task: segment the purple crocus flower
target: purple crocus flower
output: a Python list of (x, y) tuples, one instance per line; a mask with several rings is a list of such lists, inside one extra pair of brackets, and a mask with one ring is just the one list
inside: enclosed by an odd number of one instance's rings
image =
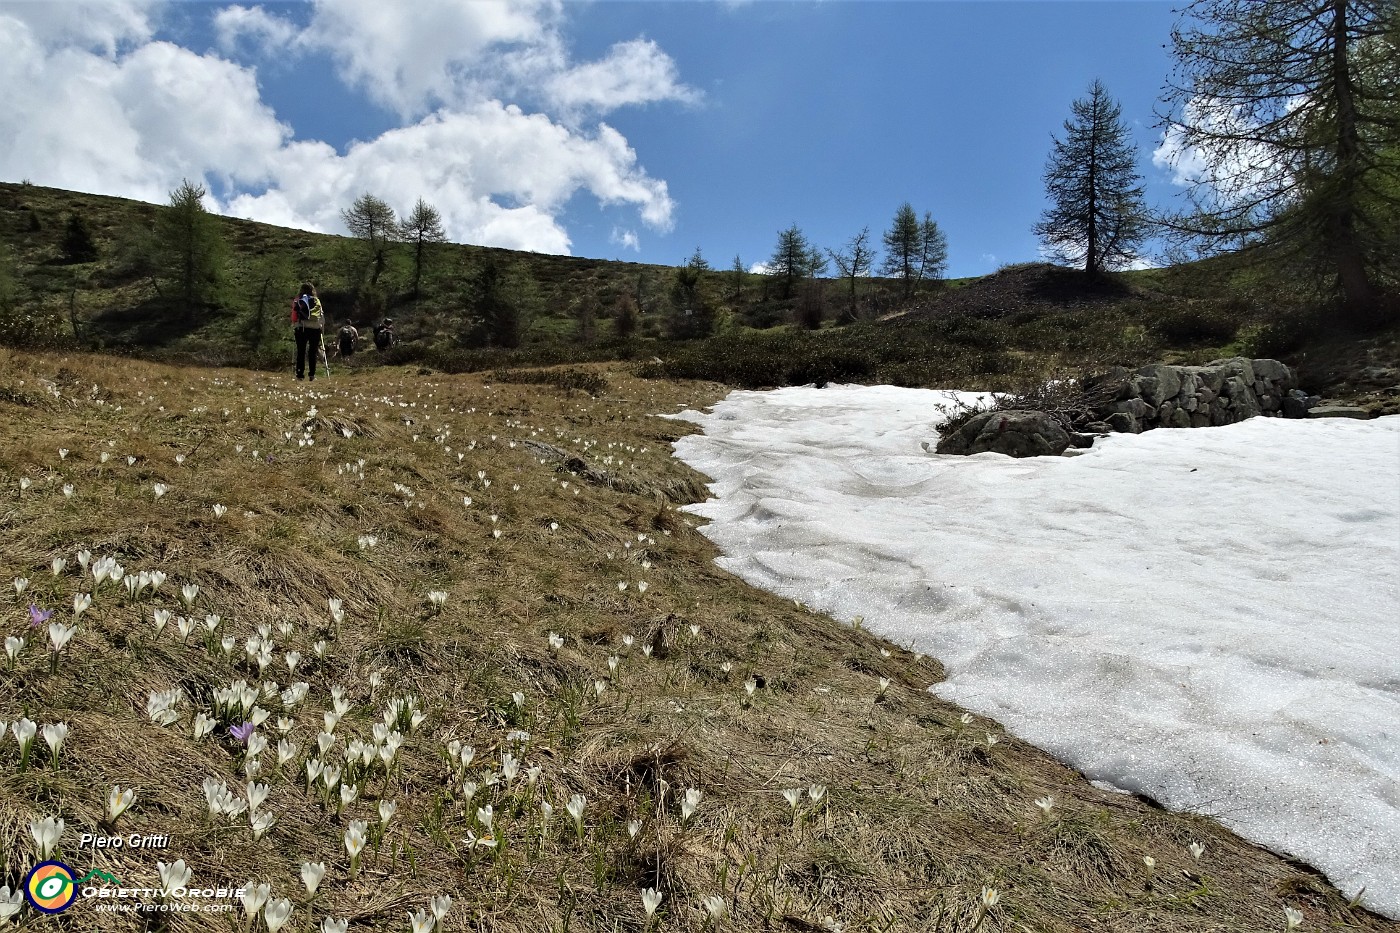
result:
[(38, 627), (47, 622), (53, 614), (53, 610), (43, 610), (31, 602), (29, 606), (29, 611), (31, 622), (31, 627)]
[(230, 727), (230, 734), (236, 739), (245, 745), (248, 739), (255, 729), (255, 725), (249, 721), (242, 724)]

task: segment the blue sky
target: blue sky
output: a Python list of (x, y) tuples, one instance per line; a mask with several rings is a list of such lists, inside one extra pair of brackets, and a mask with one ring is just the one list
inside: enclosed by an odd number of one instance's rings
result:
[(1134, 132), (1150, 204), (1167, 206), (1179, 188), (1152, 155), (1162, 141), (1152, 111), (1171, 64), (1165, 47), (1175, 18), (1170, 3), (1036, 0), (967, 2), (598, 2), (431, 0), (400, 4), (369, 0), (230, 5), (204, 2), (0, 0), (0, 76), (19, 104), (0, 117), (0, 178), (162, 201), (183, 176), (205, 181), (215, 210), (272, 222), (340, 233), (339, 210), (367, 190), (404, 212), (421, 196), (442, 211), (455, 241), (673, 265), (699, 247), (714, 266), (764, 261), (782, 229), (795, 222), (818, 246), (837, 247), (866, 225), (877, 238), (903, 200), (932, 213), (948, 237), (952, 276), (976, 275), (1039, 255), (1031, 228), (1044, 206), (1041, 175), (1052, 137), (1093, 78), (1102, 79)]

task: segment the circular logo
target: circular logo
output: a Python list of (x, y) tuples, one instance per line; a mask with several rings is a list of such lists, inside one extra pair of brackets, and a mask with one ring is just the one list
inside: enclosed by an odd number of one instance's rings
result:
[(26, 877), (23, 888), (25, 896), (31, 906), (42, 913), (57, 914), (68, 908), (78, 895), (73, 872), (66, 864), (55, 861), (46, 861), (35, 866)]

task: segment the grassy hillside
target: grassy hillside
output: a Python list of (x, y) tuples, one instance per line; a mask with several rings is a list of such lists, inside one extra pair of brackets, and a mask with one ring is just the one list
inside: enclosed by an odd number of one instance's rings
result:
[[(1332, 318), (1280, 279), (1215, 262), (1127, 273), (1088, 283), (1076, 271), (1040, 264), (1009, 266), (990, 276), (929, 284), (906, 298), (887, 280), (862, 281), (852, 319), (843, 282), (811, 282), (786, 299), (768, 277), (714, 270), (700, 273), (696, 296), (714, 313), (714, 337), (674, 340), (677, 270), (662, 267), (446, 244), (430, 247), (418, 297), (411, 292), (412, 264), (407, 245), (392, 249), (377, 285), (370, 286), (362, 242), (227, 218), (215, 218), (227, 248), (222, 279), (208, 307), (183, 308), (173, 299), (169, 279), (154, 265), (152, 231), (166, 207), (12, 183), (0, 186), (0, 344), (103, 349), (161, 360), (285, 369), (293, 348), (285, 318), (288, 298), (303, 278), (317, 282), (334, 327), (347, 319), (363, 327), (387, 313), (395, 317), (402, 343), (391, 355), (362, 354), (350, 367), (415, 363), (445, 373), (584, 361), (639, 360), (648, 376), (709, 379), (749, 387), (838, 380), (1010, 390), (1103, 368), (1159, 361), (1200, 362), (1231, 354), (1280, 357), (1302, 368), (1311, 389), (1382, 412), (1400, 410), (1397, 329), (1364, 338), (1337, 331)], [(503, 296), (527, 315), (519, 346), (504, 346), (481, 335), (480, 274), (490, 264), (497, 272)], [(91, 230), (96, 256), (80, 263), (66, 258), (65, 236), (74, 217)], [(614, 318), (625, 295), (639, 310), (635, 333), (619, 339)], [(815, 307), (826, 323), (816, 330), (794, 323)]]
[[(434, 896), (452, 895), (441, 930), (550, 931), (1246, 931), (1283, 930), (1286, 908), (1302, 911), (1306, 929), (1397, 930), (1400, 926), (1353, 908), (1315, 873), (1242, 841), (1211, 821), (1096, 788), (1045, 754), (926, 692), (942, 676), (939, 662), (750, 588), (716, 568), (714, 550), (678, 505), (702, 497), (704, 479), (671, 458), (668, 442), (690, 427), (655, 415), (716, 400), (720, 385), (634, 378), (618, 366), (590, 367), (534, 385), (381, 366), (310, 385), (245, 370), (187, 368), (101, 356), (0, 350), (0, 575), (3, 636), (26, 641), (0, 669), (0, 720), (39, 725), (26, 759), (12, 732), (0, 744), (0, 884), (14, 891), (43, 853), (30, 824), (61, 817), (66, 827), (52, 852), (80, 873), (99, 868), (128, 886), (159, 887), (159, 862), (182, 860), (196, 886), (267, 884), (299, 932), (340, 917), (354, 930), (403, 931)], [(241, 914), (102, 914), (84, 901), (55, 923), (68, 930), (246, 929)], [(168, 835), (165, 849), (82, 849), (80, 833)], [(158, 590), (95, 580), (109, 558), (138, 586), (143, 571), (167, 575)], [(113, 786), (136, 792), (128, 810), (110, 819), (106, 805)], [(314, 898), (300, 881), (303, 862), (326, 866)], [(353, 861), (344, 842), (363, 820), (368, 843)], [(67, 723), (66, 741), (52, 754), (42, 727)], [(53, 622), (77, 628), (61, 651), (49, 642)], [(307, 763), (340, 769), (308, 783)], [(18, 918), (37, 929), (49, 922), (24, 907)], [(649, 918), (644, 892), (662, 896)], [(231, 731), (259, 721), (250, 739)]]

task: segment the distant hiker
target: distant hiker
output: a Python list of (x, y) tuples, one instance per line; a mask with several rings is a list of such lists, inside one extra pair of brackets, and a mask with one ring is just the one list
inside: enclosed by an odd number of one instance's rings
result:
[(323, 326), (324, 312), (313, 284), (304, 282), (297, 297), (293, 302), (292, 317), (297, 348), (295, 378), (301, 381), (309, 361), (309, 375), (311, 380), (315, 380), (318, 358), (324, 360)]
[(393, 345), (395, 337), (393, 330), (393, 319), (386, 317), (381, 324), (374, 326), (374, 341), (377, 349), (381, 351), (387, 350)]
[(350, 357), (355, 351), (357, 342), (359, 338), (359, 332), (353, 325), (347, 322), (339, 331), (338, 338), (338, 356), (343, 357)]

